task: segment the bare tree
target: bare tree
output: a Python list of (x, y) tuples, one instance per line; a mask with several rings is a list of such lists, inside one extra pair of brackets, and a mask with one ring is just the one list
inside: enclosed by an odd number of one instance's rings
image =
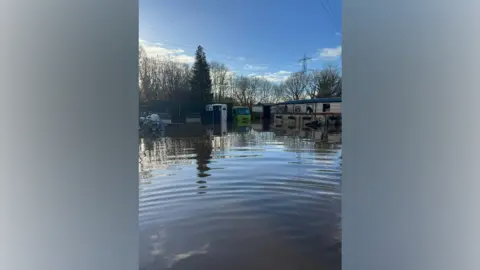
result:
[(188, 65), (176, 62), (169, 59), (156, 59), (156, 69), (154, 82), (156, 87), (163, 97), (168, 100), (185, 100), (190, 88), (189, 80), (191, 75)]
[[(210, 70), (213, 91), (218, 102), (234, 102), (239, 105), (252, 106), (258, 103), (277, 103), (286, 100), (298, 100), (304, 98), (306, 94), (312, 98), (319, 96), (341, 96), (341, 77), (337, 69), (329, 68), (310, 74), (302, 72), (297, 72), (288, 77), (286, 81), (280, 84), (274, 83), (262, 77), (238, 76), (232, 72), (223, 63), (211, 62)], [(143, 47), (139, 47), (139, 85), (141, 101), (164, 100), (187, 100), (190, 93), (190, 79), (192, 74), (189, 66), (167, 58), (148, 57)]]
[(267, 103), (274, 102), (277, 89), (275, 85), (269, 81), (261, 77), (255, 77), (257, 76), (249, 77), (245, 76), (237, 77), (233, 91), (233, 96), (237, 103), (240, 105), (251, 107), (256, 104), (261, 103)]
[(154, 100), (156, 96), (154, 85), (154, 64), (151, 58), (150, 59), (141, 45), (139, 48), (139, 81), (140, 101), (147, 101)]
[(332, 67), (330, 66), (320, 71), (314, 72), (313, 79), (313, 88), (312, 86), (313, 91), (311, 92), (310, 96), (315, 97), (328, 97), (335, 96), (339, 93), (341, 96), (341, 77), (338, 68)]
[(162, 59), (148, 56), (143, 48), (139, 47), (139, 79), (140, 101), (167, 100), (181, 100), (185, 98), (189, 91), (189, 80), (191, 72), (189, 66), (172, 60), (167, 58)]
[(266, 97), (266, 96), (263, 95), (264, 80), (262, 78), (255, 76), (252, 77), (248, 77), (249, 84), (248, 99), (248, 103), (244, 105), (246, 105), (250, 107), (258, 103), (263, 102)]
[(139, 56), (138, 54), (139, 62), (139, 66), (142, 66), (144, 59), (147, 58), (147, 55), (145, 50), (143, 46), (140, 45), (139, 48)]
[(271, 103), (278, 103), (284, 101), (285, 101), (285, 88), (282, 84), (278, 85), (274, 84), (273, 87), (272, 92), (273, 90), (272, 96)]
[(335, 88), (334, 89), (333, 96), (340, 97), (342, 96), (342, 78), (340, 74), (340, 77), (337, 83)]
[(310, 83), (310, 76), (307, 74), (303, 72), (297, 72), (295, 73), (294, 73), (286, 79), (282, 86), (284, 88), (285, 94), (288, 99), (297, 100), (304, 98)]
[(257, 95), (258, 97), (256, 101), (258, 103), (272, 103), (272, 102), (274, 95), (274, 87), (273, 83), (264, 78), (260, 78), (259, 81), (259, 87)]
[(284, 88), (262, 77), (259, 81), (260, 86), (257, 92), (257, 96), (256, 103), (260, 102), (261, 103), (276, 103), (282, 101), (284, 96)]
[(237, 101), (235, 95), (237, 87), (238, 79), (236, 74), (234, 73), (227, 73), (227, 84), (224, 100), (228, 100), (229, 99)]
[(245, 76), (241, 76), (236, 78), (235, 87), (233, 90), (233, 96), (238, 103), (238, 104), (242, 105), (249, 106), (251, 102), (251, 93), (250, 82), (250, 78), (249, 78)]
[(228, 88), (228, 80), (229, 70), (227, 66), (221, 63), (215, 62), (211, 62), (210, 65), (210, 75), (212, 79), (212, 86), (215, 98), (218, 101), (222, 101), (225, 97), (226, 92)]

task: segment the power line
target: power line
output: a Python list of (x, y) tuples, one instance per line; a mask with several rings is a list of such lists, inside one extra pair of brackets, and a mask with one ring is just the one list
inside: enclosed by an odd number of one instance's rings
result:
[(306, 73), (307, 71), (307, 61), (312, 59), (311, 57), (307, 57), (305, 53), (304, 57), (299, 60), (299, 62), (301, 62), (303, 66), (303, 70), (302, 68), (303, 73)]
[(324, 1), (326, 0), (318, 0), (320, 1), (322, 5), (325, 10), (326, 11), (331, 23), (334, 30), (336, 34), (339, 33), (336, 28), (334, 21), (334, 18), (330, 8), (329, 7), (327, 2)]

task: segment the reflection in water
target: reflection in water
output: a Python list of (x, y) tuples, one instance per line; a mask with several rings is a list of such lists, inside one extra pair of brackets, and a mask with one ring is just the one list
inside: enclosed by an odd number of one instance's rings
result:
[(340, 222), (341, 130), (295, 130), (272, 127), (266, 132), (264, 126), (253, 124), (251, 128), (231, 129), (225, 136), (213, 136), (206, 128), (197, 127), (200, 131), (179, 132), (169, 131), (168, 137), (141, 140), (139, 150), (141, 183), (140, 188), (140, 269), (309, 269), (340, 269)]
[(207, 177), (211, 175), (207, 173), (210, 169), (208, 165), (212, 156), (211, 157), (212, 151), (212, 144), (211, 140), (207, 137), (205, 137), (198, 139), (199, 140), (194, 143), (194, 151), (196, 154), (197, 163), (198, 177)]

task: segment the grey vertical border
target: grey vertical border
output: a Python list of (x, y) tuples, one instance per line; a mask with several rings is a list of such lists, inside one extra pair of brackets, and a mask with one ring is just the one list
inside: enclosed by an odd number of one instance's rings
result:
[(479, 73), (480, 53), (480, 2), (472, 0), (446, 1), (427, 1), (343, 0), (343, 74), (344, 78), (343, 179), (343, 270), (480, 269), (478, 245), (480, 241), (480, 157), (480, 78)]
[(138, 270), (138, 128), (138, 0), (76, 1), (44, 0), (0, 0), (0, 121), (1, 125), (0, 178), (0, 269), (19, 270), (60, 270), (69, 269)]

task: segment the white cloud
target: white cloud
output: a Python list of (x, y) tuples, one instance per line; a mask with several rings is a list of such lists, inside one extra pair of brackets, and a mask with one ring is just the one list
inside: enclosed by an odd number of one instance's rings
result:
[(289, 76), (292, 72), (283, 70), (280, 70), (280, 71), (273, 73), (264, 73), (263, 75), (259, 75), (259, 77), (261, 77), (272, 82), (279, 83), (285, 81)]
[(247, 58), (241, 57), (236, 58), (240, 61), (245, 61), (246, 59)]
[(151, 43), (141, 39), (139, 40), (141, 47), (142, 45), (147, 55), (152, 57), (169, 58), (173, 60), (178, 62), (190, 64), (194, 62), (195, 58), (193, 56), (186, 54), (184, 50), (176, 48), (172, 49), (163, 47), (163, 44), (159, 43)]
[(180, 49), (170, 49), (158, 46), (158, 45), (154, 46), (144, 46), (146, 53), (152, 56), (168, 56), (173, 55), (180, 54), (184, 53), (184, 50)]
[(267, 69), (267, 66), (261, 65), (254, 65), (246, 64), (244, 67), (245, 70), (262, 70)]
[(342, 46), (337, 46), (339, 47), (331, 48), (324, 48), (319, 50), (319, 54), (321, 58), (326, 59), (336, 59), (340, 57), (342, 53)]
[(194, 63), (195, 59), (195, 57), (183, 54), (184, 55), (180, 55), (170, 56), (170, 57), (177, 61), (181, 63), (191, 64)]

